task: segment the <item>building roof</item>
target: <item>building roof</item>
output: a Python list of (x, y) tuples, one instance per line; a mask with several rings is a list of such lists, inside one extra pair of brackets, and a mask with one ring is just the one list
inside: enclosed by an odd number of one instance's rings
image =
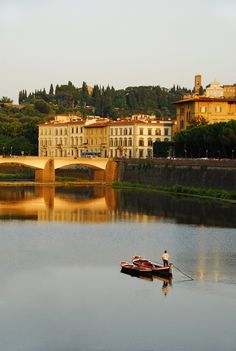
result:
[(76, 120), (78, 121), (65, 122), (57, 121), (53, 120), (53, 121), (46, 122), (38, 125), (39, 126), (47, 127), (54, 126), (60, 126), (58, 127), (62, 126), (75, 125), (81, 124), (79, 125), (84, 125), (85, 123), (85, 121), (80, 120), (82, 121)]
[(106, 127), (108, 124), (108, 122), (97, 122), (99, 123), (94, 123), (86, 125), (85, 124), (85, 128), (95, 128)]
[(164, 119), (162, 120), (158, 119), (154, 120), (148, 120), (144, 121), (140, 120), (128, 120), (122, 119), (124, 120), (118, 120), (109, 122), (109, 126), (123, 126), (128, 125), (126, 126), (135, 125), (152, 126), (154, 126), (167, 123), (169, 124), (173, 124), (175, 122), (172, 120), (168, 120)]
[(178, 104), (192, 102), (230, 102), (236, 102), (236, 98), (223, 98), (225, 97), (217, 98), (212, 98), (204, 96), (195, 96), (197, 97), (188, 98), (180, 100), (175, 101), (174, 104)]

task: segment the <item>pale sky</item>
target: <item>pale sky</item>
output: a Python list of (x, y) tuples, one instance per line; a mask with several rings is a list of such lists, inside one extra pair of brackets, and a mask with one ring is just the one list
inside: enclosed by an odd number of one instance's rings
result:
[(17, 101), (18, 91), (26, 88), (28, 92), (44, 88), (48, 91), (50, 84), (65, 84), (70, 80), (77, 86), (81, 86), (83, 81), (92, 86), (96, 84), (113, 86), (117, 89), (130, 86), (149, 85), (158, 85), (169, 88), (175, 83), (192, 89), (195, 74), (202, 74), (204, 86), (216, 78), (221, 84), (236, 84), (236, 0), (65, 0), (0, 0), (0, 97), (7, 96)]

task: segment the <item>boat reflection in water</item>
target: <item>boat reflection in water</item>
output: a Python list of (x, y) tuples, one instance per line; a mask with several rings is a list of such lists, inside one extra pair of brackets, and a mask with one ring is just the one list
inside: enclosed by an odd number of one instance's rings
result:
[(152, 282), (156, 282), (157, 281), (161, 283), (161, 291), (166, 297), (169, 291), (169, 287), (172, 286), (172, 277), (166, 278), (160, 277), (156, 275), (140, 275), (129, 273), (128, 272), (121, 269), (120, 273), (124, 274), (128, 275), (128, 276), (137, 278), (143, 280)]

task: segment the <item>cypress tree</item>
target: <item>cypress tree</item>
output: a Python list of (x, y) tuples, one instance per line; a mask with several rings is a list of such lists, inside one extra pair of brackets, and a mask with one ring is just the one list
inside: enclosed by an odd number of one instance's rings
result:
[(54, 93), (53, 83), (52, 85), (51, 83), (49, 91), (49, 95), (53, 95)]

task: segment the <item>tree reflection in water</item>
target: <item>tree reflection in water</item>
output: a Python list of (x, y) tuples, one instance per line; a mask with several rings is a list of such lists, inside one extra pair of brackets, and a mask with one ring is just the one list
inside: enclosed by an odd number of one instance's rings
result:
[(52, 186), (40, 187), (8, 186), (2, 186), (0, 193), (0, 219), (25, 219), (47, 221), (94, 222), (106, 222), (118, 220), (147, 221), (151, 219), (158, 221), (172, 221), (177, 223), (194, 224), (206, 226), (236, 227), (236, 205), (230, 203), (203, 199), (171, 195), (166, 193), (142, 191), (115, 190), (110, 187), (94, 187), (90, 186), (72, 187), (56, 187)]

